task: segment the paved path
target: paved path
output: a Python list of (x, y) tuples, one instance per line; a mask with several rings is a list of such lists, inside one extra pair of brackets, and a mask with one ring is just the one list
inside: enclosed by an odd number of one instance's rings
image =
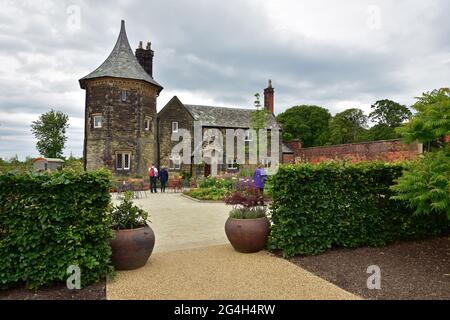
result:
[[(162, 193), (152, 194), (148, 193), (148, 197), (133, 200), (133, 202), (149, 212), (150, 227), (155, 231), (155, 244), (154, 253), (168, 251), (222, 244), (228, 243), (224, 230), (224, 227), (230, 208), (223, 203), (207, 203), (197, 202), (183, 197), (181, 193)], [(117, 202), (115, 194), (112, 199)]]
[(145, 266), (137, 270), (117, 272), (116, 279), (107, 283), (107, 299), (282, 299), (356, 299), (357, 297), (283, 259), (275, 257), (264, 251), (254, 254), (238, 254), (228, 243), (224, 230), (224, 226), (230, 208), (222, 203), (199, 203), (183, 197), (179, 194), (159, 194), (151, 194), (146, 198), (135, 200), (135, 203), (150, 212), (151, 226), (155, 232), (156, 239), (154, 252)]

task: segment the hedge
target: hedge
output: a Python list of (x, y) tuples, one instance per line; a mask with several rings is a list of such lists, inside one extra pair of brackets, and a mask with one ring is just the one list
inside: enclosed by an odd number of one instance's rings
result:
[(83, 173), (72, 172), (7, 174), (0, 175), (0, 287), (4, 288), (26, 283), (28, 288), (33, 289), (59, 282), (65, 282), (69, 275), (65, 273), (70, 265), (78, 265), (81, 270), (81, 285), (85, 286), (112, 274), (110, 240), (112, 236), (110, 217), (108, 211), (110, 204), (109, 190), (111, 177), (107, 171)]
[(323, 163), (318, 165), (304, 164), (281, 166), (277, 174), (272, 177), (270, 182), (273, 189), (272, 219), (273, 224), (268, 244), (270, 250), (281, 249), (284, 256), (319, 254), (333, 247), (381, 246), (395, 240), (413, 239), (442, 234), (449, 232), (449, 222), (445, 214), (430, 216), (416, 215), (406, 202), (391, 200), (392, 192), (389, 187), (394, 184), (394, 180), (402, 175), (404, 165), (373, 162), (350, 165), (343, 163)]

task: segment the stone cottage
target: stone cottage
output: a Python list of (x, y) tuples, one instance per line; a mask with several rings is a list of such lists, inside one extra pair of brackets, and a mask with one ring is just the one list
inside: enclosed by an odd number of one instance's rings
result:
[[(187, 171), (195, 175), (208, 175), (212, 169), (207, 165), (195, 165), (183, 163), (180, 159), (170, 155), (174, 144), (171, 140), (172, 133), (180, 128), (193, 130), (194, 121), (200, 122), (203, 130), (214, 128), (223, 132), (228, 128), (248, 130), (250, 126), (252, 109), (229, 108), (183, 104), (177, 97), (173, 97), (169, 103), (157, 114), (156, 107), (156, 100), (163, 88), (153, 77), (153, 51), (149, 42), (144, 49), (141, 41), (134, 54), (127, 39), (124, 22), (122, 19), (120, 32), (116, 44), (107, 59), (95, 70), (79, 80), (80, 87), (86, 91), (85, 105), (84, 166), (87, 171), (105, 166), (110, 169), (117, 175), (145, 176), (151, 164), (167, 167), (174, 171)], [(270, 130), (281, 129), (274, 116), (274, 91), (271, 82), (264, 91), (264, 105), (268, 115), (268, 126)], [(224, 163), (219, 170), (236, 172), (235, 159), (230, 159), (224, 154)], [(286, 146), (282, 146), (279, 140), (280, 148), (286, 154), (292, 152)], [(253, 137), (245, 136), (246, 141), (251, 142)], [(284, 157), (280, 155), (280, 163)]]
[[(239, 165), (236, 160), (237, 148), (237, 141), (234, 141), (234, 153), (232, 157), (227, 154), (225, 148), (221, 155), (222, 159), (218, 169), (218, 173), (234, 173), (241, 169), (249, 169), (253, 166), (248, 162), (248, 147), (255, 138), (249, 131), (251, 127), (253, 109), (235, 108), (186, 104), (180, 101), (178, 97), (174, 96), (163, 108), (158, 114), (158, 121), (159, 165), (166, 167), (173, 171), (187, 172), (195, 176), (207, 176), (211, 174), (211, 162), (206, 161), (201, 164), (195, 163), (193, 153), (189, 154), (191, 158), (188, 164), (183, 163), (181, 156), (172, 154), (172, 150), (180, 141), (172, 141), (171, 136), (182, 128), (189, 131), (191, 139), (195, 136), (194, 129), (194, 123), (197, 122), (201, 127), (201, 136), (204, 137), (207, 129), (219, 130), (223, 139), (219, 144), (224, 146), (226, 143), (226, 130), (229, 129), (235, 130), (242, 129), (243, 135), (240, 137), (243, 141), (247, 148), (245, 156), (247, 160), (243, 165)], [(270, 132), (275, 129), (279, 131), (281, 136), (281, 127), (277, 122), (273, 113), (274, 107), (274, 90), (270, 80), (269, 85), (264, 91), (264, 107), (267, 112), (267, 128)], [(286, 152), (291, 152), (286, 146), (282, 146), (280, 138), (278, 141), (279, 156), (276, 162), (281, 163), (282, 159), (282, 149)], [(208, 146), (208, 140), (202, 146), (204, 152)], [(191, 143), (191, 149), (195, 150), (194, 140)], [(268, 160), (264, 164), (269, 165)], [(270, 138), (267, 143), (270, 144)]]

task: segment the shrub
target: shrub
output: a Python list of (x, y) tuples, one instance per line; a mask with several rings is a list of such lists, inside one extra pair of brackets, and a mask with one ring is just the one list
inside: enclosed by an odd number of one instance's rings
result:
[(37, 288), (57, 282), (65, 282), (69, 275), (65, 273), (70, 265), (78, 265), (81, 270), (81, 281), (84, 286), (104, 278), (113, 271), (110, 261), (111, 251), (109, 244), (112, 233), (109, 213), (110, 199), (109, 191), (111, 175), (106, 171), (102, 170), (97, 172), (81, 173), (71, 172), (11, 174), (0, 175), (0, 287), (9, 287), (25, 282), (29, 288)]
[(254, 186), (254, 184), (250, 181), (241, 181), (237, 186), (236, 191), (229, 193), (225, 198), (225, 203), (229, 205), (233, 205), (233, 208), (230, 212), (230, 217), (236, 219), (252, 219), (261, 218), (266, 216), (267, 209), (264, 205), (264, 197), (260, 190)]
[(142, 227), (145, 225), (148, 218), (148, 212), (134, 205), (131, 199), (132, 199), (134, 194), (131, 190), (124, 193), (124, 198), (122, 202), (118, 205), (113, 207), (111, 211), (112, 227), (115, 229), (132, 229)]
[(450, 147), (432, 152), (428, 152), (414, 161), (404, 173), (401, 177), (396, 180), (397, 184), (391, 187), (397, 194), (391, 198), (398, 200), (402, 200), (408, 203), (415, 213), (420, 214), (446, 213), (450, 219)]
[(380, 246), (397, 239), (409, 239), (441, 234), (449, 231), (449, 223), (445, 214), (436, 215), (429, 217), (415, 215), (406, 202), (391, 200), (392, 192), (390, 187), (395, 179), (401, 176), (404, 166), (400, 164), (366, 163), (351, 165), (332, 163), (322, 163), (318, 165), (305, 164), (282, 166), (272, 179), (273, 191), (272, 219), (273, 223), (269, 240), (269, 248), (282, 250), (285, 257), (300, 254), (317, 254), (335, 246), (345, 247)]
[(222, 200), (229, 191), (225, 189), (212, 186), (214, 187), (204, 188), (195, 188), (185, 192), (185, 194), (196, 199), (201, 200)]

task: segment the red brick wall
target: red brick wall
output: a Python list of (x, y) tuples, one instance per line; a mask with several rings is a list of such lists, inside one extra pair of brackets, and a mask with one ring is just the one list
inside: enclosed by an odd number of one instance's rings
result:
[(295, 158), (294, 154), (290, 154), (284, 153), (282, 157), (282, 163), (285, 164), (294, 164), (295, 162)]
[(362, 143), (348, 144), (320, 147), (306, 148), (294, 150), (295, 154), (295, 162), (304, 162), (317, 163), (326, 160), (348, 160), (354, 163), (355, 162), (380, 160), (390, 162), (395, 161), (412, 159), (422, 152), (422, 145), (415, 143), (409, 145), (405, 144), (398, 139), (394, 140), (388, 140)]

